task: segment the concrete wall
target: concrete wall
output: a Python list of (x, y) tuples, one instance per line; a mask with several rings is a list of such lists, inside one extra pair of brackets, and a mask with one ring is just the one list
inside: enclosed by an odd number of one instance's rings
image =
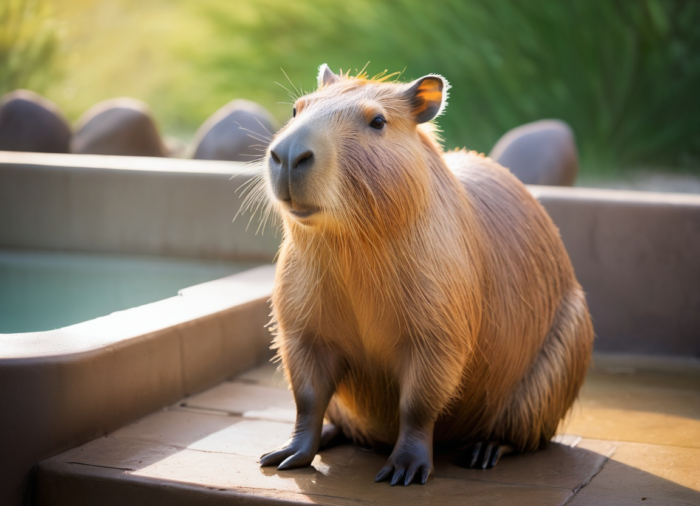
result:
[(135, 254), (201, 258), (272, 261), (281, 235), (268, 226), (264, 234), (256, 234), (257, 220), (253, 221), (246, 233), (251, 214), (243, 215), (233, 221), (242, 203), (240, 188), (258, 173), (244, 163), (90, 155), (52, 155), (0, 152), (0, 248), (10, 248)]
[[(250, 214), (231, 222), (242, 202), (238, 188), (252, 179), (254, 171), (240, 163), (100, 156), (50, 155), (0, 152), (0, 248), (41, 249), (271, 261), (282, 235), (269, 226), (264, 234), (256, 234), (257, 218), (248, 226)], [(588, 298), (595, 323), (598, 350), (700, 356), (700, 196), (556, 187), (530, 186), (557, 224)]]
[(529, 186), (530, 190), (542, 203), (559, 228), (579, 280), (586, 291), (597, 337), (595, 349), (599, 351), (634, 353), (649, 353), (700, 357), (700, 195)]

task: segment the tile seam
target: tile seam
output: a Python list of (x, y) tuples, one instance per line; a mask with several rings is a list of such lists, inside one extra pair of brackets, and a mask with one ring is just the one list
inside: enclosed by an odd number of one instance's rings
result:
[(639, 444), (652, 446), (674, 448), (679, 448), (692, 449), (700, 451), (700, 446), (690, 446), (674, 444), (666, 444), (656, 443), (641, 441), (627, 440), (618, 438), (612, 439), (608, 439), (600, 437), (586, 436), (581, 436), (583, 441), (589, 440), (590, 441), (601, 441), (617, 443), (635, 444)]
[(566, 505), (574, 499), (579, 492), (583, 489), (602, 471), (604, 467), (611, 459), (614, 454), (617, 447), (615, 446), (605, 455), (603, 460), (597, 470), (575, 489), (574, 489), (572, 494), (562, 505), (562, 506)]

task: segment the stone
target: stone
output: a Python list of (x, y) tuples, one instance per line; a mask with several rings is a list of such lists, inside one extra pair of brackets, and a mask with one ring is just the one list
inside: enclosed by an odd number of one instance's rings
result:
[(100, 102), (88, 110), (80, 119), (72, 143), (72, 152), (79, 154), (89, 154), (160, 157), (168, 156), (149, 106), (142, 102), (131, 98), (117, 98)]
[(579, 164), (574, 135), (570, 127), (565, 122), (557, 120), (542, 120), (520, 126), (509, 131), (501, 137), (492, 150), (489, 156), (494, 160), (508, 169), (525, 184), (547, 185), (554, 186), (572, 186), (576, 179)]
[(196, 134), (193, 159), (252, 162), (262, 157), (276, 129), (276, 121), (268, 111), (258, 104), (245, 100), (234, 100), (221, 108), (205, 121)]
[(0, 102), (0, 151), (19, 151), (53, 153), (68, 153), (72, 130), (61, 112), (54, 103), (35, 93), (27, 90), (17, 90), (5, 95)]

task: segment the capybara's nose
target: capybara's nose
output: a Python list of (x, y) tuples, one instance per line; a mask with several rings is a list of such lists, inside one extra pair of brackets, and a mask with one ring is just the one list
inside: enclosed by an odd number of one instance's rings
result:
[(272, 160), (282, 168), (287, 170), (306, 169), (310, 168), (313, 163), (313, 151), (298, 143), (288, 142), (283, 141), (272, 149), (270, 152)]
[(292, 135), (282, 139), (270, 148), (270, 168), (272, 179), (272, 184), (275, 195), (279, 200), (288, 201), (292, 198), (292, 188), (299, 190), (303, 188), (306, 176), (315, 163), (314, 154), (303, 138), (300, 139), (298, 135)]

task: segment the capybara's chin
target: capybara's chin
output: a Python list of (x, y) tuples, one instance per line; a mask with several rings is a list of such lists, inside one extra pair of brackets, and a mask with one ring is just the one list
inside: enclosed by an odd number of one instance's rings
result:
[(325, 64), (320, 70), (317, 90), (296, 100), (292, 118), (270, 143), (265, 181), (273, 204), (281, 216), (284, 229), (272, 299), (276, 349), (297, 403), (297, 421), (290, 441), (261, 457), (261, 464), (286, 469), (309, 465), (319, 450), (339, 435), (365, 446), (393, 446), (393, 451), (375, 479), (396, 484), (425, 483), (433, 471), (433, 447), (463, 448), (456, 461), (465, 467), (492, 468), (504, 453), (533, 451), (546, 445), (577, 397), (589, 363), (594, 335), (585, 298), (558, 233), (547, 213), (510, 172), (479, 153), (462, 150), (445, 153), (437, 141), (431, 121), (444, 110), (449, 86), (441, 76), (429, 75), (406, 84), (386, 79), (334, 74)]
[(301, 221), (308, 221), (314, 217), (318, 217), (322, 210), (321, 207), (310, 204), (304, 204), (297, 201), (291, 201), (289, 202), (283, 202), (280, 204), (285, 212), (289, 213), (293, 217)]

